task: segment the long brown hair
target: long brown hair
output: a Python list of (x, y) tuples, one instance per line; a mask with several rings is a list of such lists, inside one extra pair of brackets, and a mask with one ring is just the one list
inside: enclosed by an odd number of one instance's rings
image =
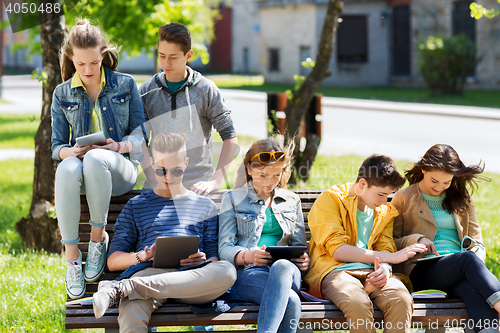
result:
[(99, 27), (92, 25), (88, 19), (84, 19), (77, 22), (70, 31), (70, 32), (61, 49), (60, 58), (62, 79), (65, 81), (72, 77), (76, 71), (73, 61), (73, 48), (84, 49), (99, 47), (103, 58), (102, 63), (110, 68), (110, 69), (115, 70), (118, 65), (118, 53), (119, 49), (114, 45), (110, 44), (106, 36), (105, 37)]
[(477, 187), (477, 179), (488, 180), (490, 179), (479, 175), (484, 171), (484, 163), (480, 163), (476, 165), (466, 166), (460, 159), (458, 154), (451, 146), (444, 144), (436, 144), (429, 149), (419, 161), (415, 163), (411, 169), (405, 171), (405, 176), (408, 180), (410, 185), (420, 182), (424, 176), (422, 170), (429, 171), (438, 170), (454, 175), (450, 186), (446, 191), (446, 197), (442, 204), (444, 209), (450, 214), (455, 213), (462, 215), (466, 213), (468, 208), (472, 205), (471, 195)]
[(278, 162), (274, 160), (266, 164), (262, 164), (257, 157), (252, 161), (249, 160), (257, 154), (263, 152), (271, 152), (282, 151), (286, 152), (286, 156), (284, 160), (280, 160), (279, 163), (284, 162), (284, 167), (278, 187), (286, 189), (287, 187), (287, 183), (291, 175), (291, 153), (293, 150), (293, 142), (284, 150), (276, 141), (268, 138), (268, 139), (259, 140), (253, 143), (247, 152), (242, 163), (238, 167), (237, 174), (236, 172), (235, 188), (243, 186), (253, 178), (247, 173), (247, 166), (251, 168), (267, 166)]

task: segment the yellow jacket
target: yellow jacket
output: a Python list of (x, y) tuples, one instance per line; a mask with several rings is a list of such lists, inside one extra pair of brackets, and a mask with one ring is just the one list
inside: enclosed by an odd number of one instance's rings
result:
[[(356, 246), (357, 242), (357, 223), (356, 219), (358, 196), (349, 196), (349, 189), (352, 184), (348, 183), (340, 186), (334, 186), (320, 195), (315, 202), (308, 216), (308, 223), (311, 233), (311, 237), (309, 245), (309, 254), (311, 262), (305, 281), (309, 286), (309, 292), (316, 297), (322, 298), (321, 289), (321, 283), (323, 279), (330, 271), (346, 263), (333, 260), (333, 254), (337, 248), (345, 244)], [(373, 227), (368, 242), (368, 250), (372, 250), (384, 252), (396, 252), (396, 246), (393, 239), (393, 220), (399, 213), (390, 203), (376, 208)]]

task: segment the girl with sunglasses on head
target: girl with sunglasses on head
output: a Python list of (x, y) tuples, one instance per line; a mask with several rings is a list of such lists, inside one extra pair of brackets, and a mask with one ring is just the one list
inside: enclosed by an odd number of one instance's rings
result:
[(436, 144), (429, 149), (422, 158), (404, 173), (411, 185), (395, 193), (392, 203), (401, 214), (394, 219), (394, 238), (398, 249), (417, 243), (424, 244), (427, 248), (426, 257), (432, 257), (436, 255), (448, 255), (413, 264), (414, 259), (409, 260), (401, 267), (412, 282), (414, 290), (438, 289), (446, 292), (451, 297), (458, 297), (466, 304), (470, 321), (468, 326), (478, 332), (498, 332), (500, 305), (500, 281), (484, 266), (485, 252), (480, 229), (471, 197), (472, 190), (477, 186), (476, 181), (485, 178), (480, 176), (485, 166), (479, 165), (465, 166), (458, 154), (450, 145)]
[(234, 264), (237, 269), (237, 280), (233, 289), (241, 299), (261, 305), (259, 310), (257, 332), (296, 332), (296, 325), (290, 325), (293, 319), (296, 323), (300, 319), (301, 303), (299, 296), (301, 281), (301, 271), (308, 270), (309, 258), (306, 252), (298, 258), (277, 260), (273, 263), (271, 254), (265, 250), (269, 246), (306, 246), (304, 223), (300, 200), (296, 194), (286, 189), (286, 184), (290, 176), (290, 155), (285, 151), (272, 139), (256, 141), (247, 152), (237, 174), (235, 189), (225, 193), (222, 199), (219, 220), (219, 257)]
[[(115, 72), (118, 63), (117, 48), (108, 42), (98, 27), (91, 25), (88, 20), (81, 20), (71, 30), (61, 50), (61, 71), (64, 82), (55, 88), (51, 110), (52, 126), (52, 158), (59, 163), (55, 177), (55, 203), (58, 221), (67, 260), (67, 268), (65, 282), (67, 293), (71, 299), (83, 297), (85, 290), (84, 280), (91, 282), (97, 280), (102, 273), (105, 265), (109, 237), (105, 231), (110, 197), (123, 194), (133, 189), (138, 177), (138, 165), (142, 159), (142, 146), (144, 142), (144, 113), (136, 83), (131, 76)], [(78, 248), (78, 232), (80, 217), (80, 194), (86, 194), (90, 213), (91, 232), (87, 260), (82, 270), (82, 255)], [(95, 145), (78, 146), (75, 138), (102, 131), (107, 139), (103, 145)]]

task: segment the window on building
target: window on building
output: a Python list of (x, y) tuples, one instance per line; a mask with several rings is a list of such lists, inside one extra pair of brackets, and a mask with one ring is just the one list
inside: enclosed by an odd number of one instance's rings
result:
[(269, 51), (269, 71), (271, 72), (276, 71), (280, 71), (280, 58), (279, 49), (275, 48), (270, 48)]
[(249, 66), (250, 68), (249, 61), (249, 51), (248, 47), (244, 47), (246, 48), (243, 48), (243, 73), (248, 74), (249, 72)]
[(410, 25), (410, 7), (407, 5), (401, 5), (393, 8), (391, 32), (392, 36), (392, 44), (391, 74), (397, 76), (406, 76), (410, 75), (410, 52), (411, 48)]
[[(466, 35), (475, 45), (476, 43), (476, 20), (470, 16), (470, 8), (471, 0), (466, 0), (464, 1), (457, 1), (453, 3), (452, 14), (452, 31), (453, 35), (456, 35), (462, 33)], [(468, 76), (472, 77), (476, 75), (475, 70), (472, 70)]]
[(367, 16), (344, 15), (340, 24), (339, 25), (337, 35), (337, 59), (339, 63), (356, 63), (367, 62), (368, 58), (367, 31)]
[(470, 5), (472, 1), (468, 0), (463, 1), (458, 1), (453, 3), (452, 18), (452, 29), (453, 35), (464, 33), (468, 37), (475, 43), (476, 41), (476, 20), (470, 14)]
[(310, 68), (305, 68), (302, 66), (302, 62), (306, 60), (306, 59), (310, 57), (310, 47), (308, 46), (301, 46), (300, 49), (300, 60), (299, 65), (300, 71), (300, 75), (305, 76), (307, 76), (311, 70)]

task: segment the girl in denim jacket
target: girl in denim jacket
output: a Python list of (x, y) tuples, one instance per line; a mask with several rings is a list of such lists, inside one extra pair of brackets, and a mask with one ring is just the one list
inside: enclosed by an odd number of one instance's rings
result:
[[(137, 87), (132, 77), (114, 71), (118, 64), (117, 48), (109, 44), (103, 36), (99, 28), (90, 24), (88, 20), (82, 20), (73, 27), (61, 50), (61, 69), (64, 82), (55, 88), (51, 110), (52, 124), (52, 158), (61, 163), (57, 166), (55, 185), (55, 203), (62, 240), (65, 245), (67, 264), (65, 284), (68, 295), (72, 298), (82, 297), (85, 291), (84, 279), (91, 282), (98, 279), (104, 268), (108, 243), (108, 236), (104, 229), (108, 212), (110, 197), (123, 194), (131, 190), (137, 181), (138, 173), (137, 166), (142, 158), (142, 145), (144, 141), (144, 114)], [(82, 255), (78, 248), (78, 229), (80, 217), (80, 194), (86, 194), (89, 207), (91, 231), (87, 258), (84, 271), (82, 269)], [(75, 138), (103, 130), (107, 139), (105, 145), (79, 147), (76, 143)]]
[(309, 258), (305, 252), (300, 258), (288, 260), (278, 260), (273, 263), (271, 254), (266, 251), (266, 246), (286, 245), (284, 246), (306, 245), (304, 224), (300, 200), (296, 194), (286, 189), (286, 184), (290, 176), (290, 157), (277, 143), (270, 139), (256, 141), (250, 148), (238, 172), (236, 183), (236, 187), (246, 185), (225, 193), (222, 199), (219, 220), (219, 255), (221, 259), (229, 261), (237, 267), (237, 280), (233, 289), (243, 300), (261, 305), (259, 312), (257, 332), (295, 332), (301, 311), (301, 302), (299, 296), (301, 281), (301, 271), (308, 270)]

